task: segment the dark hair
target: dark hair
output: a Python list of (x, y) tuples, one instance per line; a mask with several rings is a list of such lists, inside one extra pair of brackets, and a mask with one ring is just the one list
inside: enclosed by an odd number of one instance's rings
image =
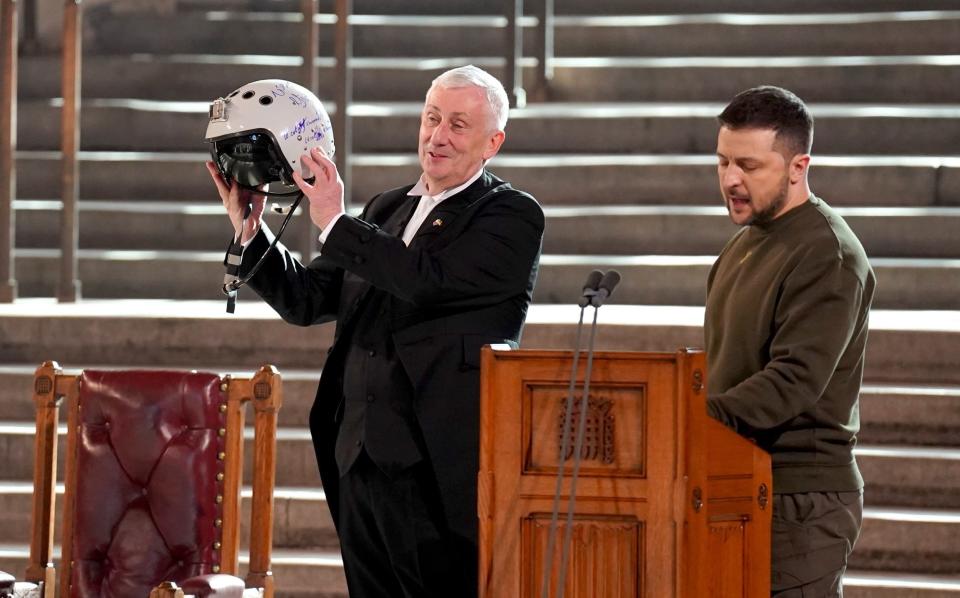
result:
[(776, 138), (789, 152), (789, 156), (811, 152), (814, 125), (813, 118), (804, 102), (797, 96), (788, 90), (773, 86), (759, 86), (744, 91), (736, 95), (717, 118), (721, 126), (734, 130), (748, 128), (773, 129), (776, 133)]

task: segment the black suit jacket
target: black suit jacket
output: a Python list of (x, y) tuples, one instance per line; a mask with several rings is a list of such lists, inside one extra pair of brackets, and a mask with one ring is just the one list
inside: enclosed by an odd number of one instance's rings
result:
[[(343, 393), (340, 384), (351, 322), (356, 316), (389, 318), (389, 331), (414, 393), (414, 410), (439, 487), (450, 530), (475, 542), (477, 534), (476, 504), (479, 451), (479, 352), (484, 344), (505, 342), (517, 345), (536, 279), (544, 224), (543, 212), (535, 199), (486, 171), (469, 187), (439, 204), (420, 227), (408, 248), (396, 233), (417, 198), (406, 195), (412, 186), (387, 191), (371, 199), (359, 218), (344, 216), (335, 224), (318, 257), (305, 267), (280, 244), (273, 250), (249, 285), (287, 321), (301, 326), (337, 320), (335, 340), (324, 366), (310, 421), (321, 477), (334, 521), (338, 521), (337, 468), (332, 455), (337, 429), (335, 414)], [(363, 298), (374, 286), (394, 296), (385, 314), (357, 314)], [(243, 276), (267, 249), (272, 234), (264, 228), (246, 249), (240, 271)]]

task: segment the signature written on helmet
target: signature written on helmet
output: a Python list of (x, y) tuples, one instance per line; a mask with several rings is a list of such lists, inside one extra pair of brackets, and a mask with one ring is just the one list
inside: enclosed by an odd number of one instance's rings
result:
[[(315, 115), (315, 117), (308, 121), (306, 118), (302, 118), (291, 127), (283, 132), (283, 139), (288, 139), (295, 136), (299, 138), (310, 128), (312, 136), (318, 128), (310, 126), (322, 121), (320, 115)], [(321, 139), (322, 137), (322, 130), (321, 132)]]
[(331, 124), (318, 113), (313, 118), (309, 120), (305, 117), (300, 119), (292, 126), (284, 129), (281, 133), (283, 139), (286, 140), (295, 137), (299, 141), (307, 140), (320, 141), (331, 131)]
[(303, 107), (307, 107), (309, 103), (307, 99), (289, 88), (289, 84), (285, 82), (282, 82), (275, 85), (271, 91), (271, 95), (275, 98), (284, 97), (288, 97), (290, 101), (294, 106)]

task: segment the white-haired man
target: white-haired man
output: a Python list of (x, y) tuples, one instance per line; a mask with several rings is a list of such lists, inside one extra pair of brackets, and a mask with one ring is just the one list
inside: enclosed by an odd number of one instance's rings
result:
[[(484, 168), (504, 143), (508, 106), (503, 84), (479, 68), (469, 65), (442, 73), (430, 86), (420, 119), (419, 157), (423, 172), (418, 182), (376, 195), (356, 219), (344, 213), (343, 186), (334, 164), (317, 149), (300, 160), (317, 178), (307, 183), (296, 172), (294, 178), (310, 202), (310, 217), (321, 231), (322, 254), (305, 267), (278, 244), (249, 285), (288, 322), (303, 326), (337, 320), (336, 339), (324, 366), (310, 424), (321, 476), (338, 533), (351, 597), (468, 597), (477, 595), (477, 537), (476, 498), (479, 451), (479, 351), (487, 343), (518, 343), (536, 278), (544, 224), (543, 211), (531, 195), (516, 190)], [(263, 198), (227, 184), (211, 162), (209, 167), (237, 233), (247, 245), (240, 271), (243, 276), (267, 250), (272, 234), (254, 217), (241, 232), (246, 201), (254, 202), (252, 215), (262, 214)]]

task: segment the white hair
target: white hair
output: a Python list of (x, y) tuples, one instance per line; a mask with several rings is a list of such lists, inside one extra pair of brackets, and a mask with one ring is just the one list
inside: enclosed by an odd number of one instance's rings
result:
[(507, 94), (501, 82), (496, 78), (482, 69), (473, 65), (467, 65), (449, 70), (436, 77), (428, 90), (427, 97), (435, 87), (450, 89), (474, 86), (483, 90), (493, 117), (496, 130), (504, 131), (508, 119), (509, 103)]

